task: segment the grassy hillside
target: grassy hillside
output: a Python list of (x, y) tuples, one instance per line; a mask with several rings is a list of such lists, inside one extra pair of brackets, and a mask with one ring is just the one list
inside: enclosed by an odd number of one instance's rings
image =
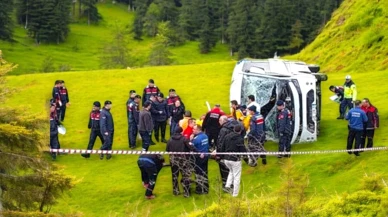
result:
[(368, 1), (370, 0), (345, 0), (341, 5), (339, 9), (334, 12), (331, 20), (327, 23), (322, 32), (314, 41), (298, 54), (292, 57), (309, 62), (315, 62), (322, 65), (323, 69), (328, 72), (334, 72), (338, 71), (349, 72), (381, 71), (387, 69), (388, 65), (388, 1), (380, 0)]
[[(206, 111), (205, 100), (208, 100), (211, 104), (220, 103), (223, 109), (227, 110), (230, 79), (234, 64), (229, 62), (179, 66), (155, 67), (127, 70), (98, 71), (34, 74), (8, 77), (8, 85), (20, 89), (6, 104), (13, 107), (20, 107), (31, 110), (40, 115), (45, 111), (54, 79), (64, 79), (70, 92), (71, 107), (67, 110), (67, 116), (64, 123), (68, 131), (65, 136), (59, 136), (62, 148), (86, 148), (89, 136), (87, 127), (88, 115), (93, 101), (113, 100), (112, 112), (115, 122), (115, 135), (113, 149), (128, 149), (127, 128), (125, 113), (125, 103), (130, 89), (142, 90), (151, 77), (165, 94), (169, 88), (175, 88), (189, 109), (198, 117)], [(141, 185), (140, 174), (136, 164), (137, 156), (115, 156), (109, 161), (100, 161), (96, 155), (87, 160), (78, 155), (65, 155), (59, 157), (55, 164), (63, 169), (65, 173), (73, 176), (77, 183), (75, 188), (51, 210), (55, 213), (76, 213), (90, 216), (176, 216), (207, 207), (223, 198), (229, 200), (230, 196), (219, 192), (219, 177), (218, 166), (214, 161), (210, 161), (209, 170), (211, 190), (208, 196), (194, 195), (188, 199), (172, 196), (171, 175), (169, 168), (163, 169), (158, 179), (155, 191), (157, 199), (150, 201), (143, 200), (144, 190)], [(294, 155), (292, 160), (298, 170), (309, 175), (310, 184), (307, 190), (309, 197), (328, 198), (332, 195), (355, 191), (361, 187), (360, 179), (366, 174), (376, 173), (388, 179), (386, 151), (362, 153), (361, 158), (346, 154), (316, 155)], [(322, 132), (318, 142), (293, 146), (293, 151), (306, 150), (344, 149), (346, 145), (347, 122), (337, 120), (338, 105), (330, 101), (328, 87), (332, 83), (342, 83), (345, 73), (330, 74), (330, 81), (323, 84), (323, 109)], [(388, 135), (383, 132), (387, 130), (388, 113), (384, 108), (384, 99), (388, 96), (388, 92), (384, 85), (388, 82), (388, 78), (382, 72), (371, 71), (352, 74), (358, 87), (360, 97), (369, 97), (374, 105), (380, 108), (381, 128), (376, 131), (375, 146), (387, 146)], [(259, 166), (255, 168), (243, 167), (241, 196), (252, 198), (260, 197), (263, 192), (276, 192), (283, 181), (279, 178), (284, 161), (273, 157), (269, 157), (267, 166)], [(276, 144), (270, 143), (265, 145), (269, 151), (277, 150)], [(158, 144), (150, 150), (165, 150), (165, 144)], [(374, 92), (370, 92), (370, 86), (362, 85), (361, 80), (363, 84), (374, 83)], [(101, 147), (98, 140), (95, 149)]]
[[(74, 23), (69, 26), (71, 31), (67, 40), (63, 43), (59, 45), (55, 44), (46, 44), (36, 45), (32, 39), (28, 37), (26, 31), (22, 26), (16, 25), (15, 30), (14, 43), (6, 42), (0, 40), (0, 48), (3, 52), (4, 58), (11, 62), (20, 65), (12, 74), (21, 74), (37, 72), (41, 71), (43, 61), (47, 57), (52, 57), (57, 70), (62, 65), (66, 65), (70, 66), (72, 71), (100, 69), (100, 56), (101, 48), (112, 40), (117, 28), (127, 29), (129, 36), (134, 17), (134, 12), (128, 12), (126, 6), (118, 4), (112, 5), (109, 0), (104, 3), (98, 3), (98, 9), (104, 19), (97, 25), (93, 25), (89, 26), (85, 23)], [(232, 59), (229, 55), (227, 45), (218, 44), (211, 53), (205, 55), (199, 54), (198, 42), (187, 42), (185, 45), (171, 48), (172, 58), (172, 64), (184, 64), (201, 63), (223, 61), (228, 61)], [(127, 47), (131, 49), (130, 53), (133, 57), (136, 66), (148, 65), (148, 56), (154, 39), (145, 37), (142, 41), (129, 40)]]

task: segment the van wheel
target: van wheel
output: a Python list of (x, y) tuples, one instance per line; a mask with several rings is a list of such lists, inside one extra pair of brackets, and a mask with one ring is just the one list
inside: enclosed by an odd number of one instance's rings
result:
[(328, 80), (328, 76), (326, 74), (320, 73), (314, 73), (315, 78), (316, 76), (317, 81), (327, 81)]

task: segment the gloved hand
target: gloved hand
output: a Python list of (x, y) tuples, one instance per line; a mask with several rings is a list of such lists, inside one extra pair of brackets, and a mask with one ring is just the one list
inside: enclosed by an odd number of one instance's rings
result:
[(163, 112), (164, 111), (159, 111), (159, 114), (162, 114)]

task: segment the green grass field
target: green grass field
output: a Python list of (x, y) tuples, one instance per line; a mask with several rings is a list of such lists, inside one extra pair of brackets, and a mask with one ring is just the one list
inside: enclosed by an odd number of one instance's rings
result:
[[(111, 41), (117, 29), (125, 29), (128, 33), (128, 39), (133, 39), (130, 32), (134, 17), (134, 12), (128, 12), (126, 6), (119, 4), (112, 5), (109, 0), (105, 3), (98, 3), (98, 9), (103, 18), (99, 24), (88, 26), (86, 22), (81, 22), (73, 23), (69, 26), (71, 31), (67, 40), (63, 43), (59, 45), (55, 44), (44, 44), (36, 45), (32, 39), (27, 37), (27, 33), (23, 26), (16, 25), (14, 35), (15, 43), (6, 42), (0, 40), (0, 48), (3, 52), (3, 57), (8, 61), (19, 65), (19, 67), (10, 74), (19, 74), (32, 73), (41, 71), (43, 61), (47, 57), (52, 57), (56, 69), (59, 70), (60, 65), (66, 65), (70, 66), (72, 71), (76, 71), (95, 70), (100, 69), (100, 55), (102, 47)], [(208, 54), (200, 54), (198, 46), (199, 42), (188, 42), (181, 46), (170, 48), (171, 54), (172, 64), (186, 64), (228, 61), (232, 60), (229, 54), (227, 45), (219, 44)], [(145, 37), (142, 41), (128, 40), (128, 44), (124, 45), (129, 48), (135, 67), (140, 67), (148, 64), (148, 58), (151, 48), (154, 39)]]
[[(88, 117), (93, 101), (98, 100), (102, 102), (107, 99), (113, 102), (112, 112), (115, 122), (115, 135), (113, 149), (128, 149), (127, 130), (125, 104), (130, 88), (141, 92), (149, 78), (153, 78), (164, 93), (170, 88), (175, 88), (196, 118), (207, 111), (204, 101), (208, 100), (211, 104), (220, 103), (224, 110), (227, 110), (230, 79), (234, 64), (229, 62), (179, 66), (153, 67), (130, 70), (122, 70), (74, 72), (8, 76), (8, 85), (22, 89), (6, 102), (8, 106), (26, 108), (38, 114), (45, 110), (54, 80), (59, 79), (65, 80), (70, 92), (71, 107), (67, 110), (67, 116), (64, 123), (68, 133), (60, 138), (62, 148), (86, 148), (89, 135), (87, 127)], [(169, 168), (164, 168), (159, 175), (155, 191), (157, 199), (148, 202), (143, 199), (144, 191), (141, 185), (140, 174), (136, 164), (137, 157), (132, 155), (122, 156), (115, 156), (109, 161), (100, 161), (96, 155), (87, 160), (78, 155), (65, 155), (59, 157), (55, 164), (63, 169), (64, 173), (73, 176), (76, 182), (75, 188), (52, 209), (52, 213), (81, 213), (86, 216), (176, 216), (209, 206), (213, 202), (230, 196), (218, 193), (219, 181), (218, 167), (214, 161), (210, 162), (210, 177), (211, 193), (207, 196), (195, 195), (188, 199), (172, 196), (171, 175)], [(298, 169), (305, 173), (309, 174), (310, 184), (307, 190), (309, 196), (326, 197), (343, 192), (352, 192), (360, 188), (360, 180), (366, 174), (376, 173), (386, 177), (388, 173), (386, 151), (376, 152), (364, 153), (358, 158), (344, 154), (293, 156), (292, 160)], [(346, 121), (336, 121), (338, 105), (328, 99), (332, 95), (328, 90), (329, 84), (342, 84), (345, 73), (330, 73), (328, 81), (323, 83), (323, 107), (322, 132), (318, 142), (293, 146), (293, 151), (337, 149), (344, 149), (346, 145), (347, 129)], [(375, 146), (387, 146), (388, 135), (383, 132), (387, 129), (387, 112), (384, 108), (384, 99), (388, 94), (387, 90), (384, 86), (388, 80), (382, 72), (353, 73), (354, 80), (358, 86), (359, 97), (369, 97), (374, 105), (380, 109), (381, 128), (376, 131)], [(282, 182), (279, 177), (283, 161), (273, 157), (269, 157), (267, 166), (259, 166), (255, 168), (244, 166), (243, 170), (241, 195), (245, 195), (251, 198), (261, 194), (263, 189), (269, 192), (276, 191)], [(165, 150), (165, 144), (158, 144), (150, 150)], [(269, 151), (277, 150), (276, 144), (268, 143), (266, 146)], [(370, 93), (370, 83), (374, 83), (374, 91)], [(100, 144), (98, 140), (95, 148), (99, 148)]]

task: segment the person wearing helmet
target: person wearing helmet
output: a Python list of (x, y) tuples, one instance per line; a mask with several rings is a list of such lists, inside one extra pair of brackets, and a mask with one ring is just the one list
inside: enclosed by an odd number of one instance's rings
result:
[[(100, 126), (100, 109), (101, 105), (100, 102), (97, 101), (93, 103), (93, 107), (91, 112), (90, 113), (89, 118), (90, 116), (89, 121), (88, 128), (91, 129), (89, 143), (87, 149), (87, 150), (91, 150), (93, 149), (96, 138), (99, 137), (101, 141), (102, 144), (104, 144), (104, 139), (102, 133), (101, 135)], [(86, 153), (85, 154), (81, 154), (81, 156), (85, 158), (89, 158), (90, 156), (90, 154)]]
[(348, 75), (344, 78), (346, 79), (344, 85), (344, 99), (342, 100), (340, 105), (341, 111), (340, 117), (336, 118), (339, 119), (344, 119), (347, 108), (349, 108), (349, 110), (353, 108), (353, 104), (354, 102), (357, 98), (357, 92), (355, 83), (352, 80), (350, 75)]

